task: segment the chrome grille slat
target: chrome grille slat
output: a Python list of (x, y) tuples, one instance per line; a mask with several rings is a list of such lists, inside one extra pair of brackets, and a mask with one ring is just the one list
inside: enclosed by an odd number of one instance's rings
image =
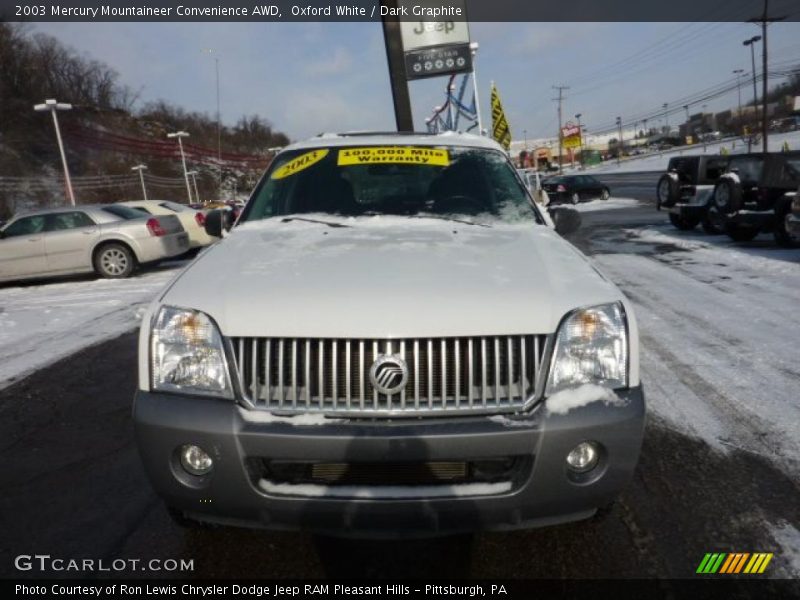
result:
[[(230, 338), (229, 348), (233, 356), (232, 375), (237, 378), (244, 402), (254, 408), (285, 413), (322, 413), (337, 416), (421, 416), (439, 414), (492, 414), (521, 411), (533, 402), (543, 367), (542, 362), (547, 335), (505, 335), (456, 338), (368, 339), (264, 338), (239, 337)], [(391, 396), (381, 393), (371, 384), (369, 373), (373, 363), (381, 354), (398, 354), (406, 363), (409, 372), (405, 387)]]
[(292, 364), (291, 369), (292, 391), (292, 405), (295, 409), (297, 407), (298, 389), (297, 385), (298, 381), (297, 362), (297, 339), (292, 340)]
[(332, 399), (334, 410), (337, 408), (338, 394), (338, 383), (337, 360), (337, 342), (335, 339), (332, 343), (331, 360), (331, 377)]
[(311, 408), (311, 370), (311, 340), (306, 340), (304, 344), (305, 350), (305, 357), (304, 364), (305, 372), (304, 376), (305, 400), (306, 409)]
[(279, 405), (283, 406), (285, 399), (284, 376), (284, 340), (280, 338), (278, 346), (278, 373), (279, 377), (278, 381)]
[(454, 363), (455, 383), (454, 395), (455, 397), (455, 407), (457, 410), (460, 406), (461, 397), (460, 390), (461, 371), (460, 354), (460, 341), (457, 337), (455, 341), (454, 355), (455, 365)]
[(351, 344), (350, 340), (346, 340), (345, 353), (346, 391), (345, 393), (346, 403), (347, 410), (351, 409), (352, 392), (351, 387)]
[(481, 366), (482, 370), (481, 383), (481, 397), (482, 405), (485, 407), (487, 403), (487, 364), (486, 343), (486, 339), (482, 337), (481, 340)]
[(508, 373), (507, 386), (507, 397), (512, 403), (514, 398), (513, 381), (513, 341), (511, 337), (507, 337), (507, 350), (506, 361)]

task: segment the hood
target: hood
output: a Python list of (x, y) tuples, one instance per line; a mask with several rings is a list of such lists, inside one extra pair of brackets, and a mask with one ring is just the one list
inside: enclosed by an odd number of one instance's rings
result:
[(278, 218), (244, 224), (199, 257), (166, 292), (160, 303), (201, 310), (216, 320), (225, 336), (372, 338), (398, 338), (553, 333), (564, 314), (575, 308), (619, 300), (623, 295), (590, 265), (585, 257), (548, 227), (535, 224), (476, 226), (438, 220), (397, 217), (368, 217), (340, 219), (327, 215), (303, 216), (348, 225), (336, 228), (302, 221), (283, 222)]

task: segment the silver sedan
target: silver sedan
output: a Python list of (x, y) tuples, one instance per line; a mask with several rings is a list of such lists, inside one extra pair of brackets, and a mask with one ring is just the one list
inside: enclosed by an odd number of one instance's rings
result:
[(132, 208), (116, 205), (83, 205), (79, 206), (39, 210), (17, 215), (0, 229), (0, 281), (5, 281), (93, 272), (107, 278), (127, 278), (138, 265), (155, 262), (185, 253), (189, 248), (189, 238), (176, 216), (147, 216)]

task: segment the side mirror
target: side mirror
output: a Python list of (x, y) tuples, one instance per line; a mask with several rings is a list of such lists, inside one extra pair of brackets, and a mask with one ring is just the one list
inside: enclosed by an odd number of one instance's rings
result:
[(232, 211), (223, 209), (215, 209), (206, 214), (204, 229), (209, 236), (221, 238), (223, 235), (223, 231), (229, 231), (233, 224)]
[(570, 208), (561, 207), (557, 208), (550, 208), (549, 213), (554, 223), (556, 232), (563, 236), (569, 235), (579, 229), (581, 222), (581, 216), (578, 211)]

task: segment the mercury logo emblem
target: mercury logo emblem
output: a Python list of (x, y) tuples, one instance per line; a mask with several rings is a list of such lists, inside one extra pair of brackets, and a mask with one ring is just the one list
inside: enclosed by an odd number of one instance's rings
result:
[(404, 388), (408, 380), (408, 367), (405, 361), (398, 355), (390, 355), (385, 354), (379, 355), (372, 365), (369, 375), (372, 383), (376, 390), (380, 393), (389, 395), (397, 393)]

